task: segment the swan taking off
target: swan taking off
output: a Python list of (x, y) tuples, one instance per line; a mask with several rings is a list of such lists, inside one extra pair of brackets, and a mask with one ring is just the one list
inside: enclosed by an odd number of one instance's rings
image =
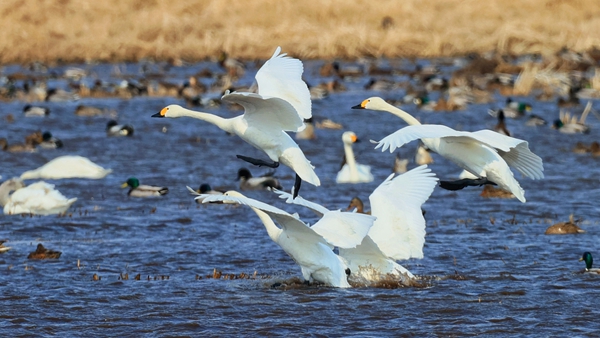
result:
[[(437, 183), (437, 178), (425, 164), (401, 175), (392, 174), (372, 192), (369, 198), (372, 210), (371, 215), (377, 218), (360, 245), (354, 248), (339, 248), (339, 255), (347, 261), (353, 276), (357, 276), (371, 282), (378, 281), (390, 275), (400, 277), (406, 276), (410, 278), (415, 276), (395, 261), (413, 258), (423, 258), (423, 248), (425, 240), (425, 220), (422, 215), (421, 206), (429, 198)], [(276, 191), (286, 202), (305, 206), (320, 214), (327, 215), (333, 212), (315, 203), (307, 201), (299, 196), (292, 200), (289, 194)]]
[(356, 163), (352, 148), (352, 144), (359, 142), (359, 140), (353, 131), (348, 131), (343, 133), (342, 138), (345, 154), (345, 163), (337, 174), (336, 181), (338, 183), (367, 183), (373, 181), (373, 177), (370, 166)]
[[(18, 178), (13, 178), (0, 185), (0, 203), (4, 208), (3, 210), (5, 214), (26, 214), (47, 215), (64, 213), (78, 198), (68, 199), (58, 191), (54, 189), (54, 185), (40, 181), (27, 186)], [(9, 194), (12, 190), (16, 191), (10, 195)]]
[(332, 286), (345, 288), (350, 287), (347, 278), (351, 272), (344, 259), (335, 254), (332, 249), (335, 246), (342, 248), (351, 248), (357, 246), (366, 235), (374, 220), (372, 216), (362, 214), (342, 212), (334, 212), (326, 214), (316, 223), (311, 228), (295, 216), (273, 206), (246, 197), (236, 191), (229, 191), (222, 195), (200, 195), (196, 198), (203, 198), (203, 203), (218, 202), (241, 204), (251, 207), (264, 224), (270, 238), (276, 243), (301, 267), (303, 278), (307, 281), (318, 281)]
[(302, 80), (303, 66), (300, 60), (289, 57), (284, 54), (279, 54), (282, 48), (278, 47), (272, 57), (260, 68), (255, 77), (258, 85), (258, 94), (245, 92), (226, 93), (221, 100), (242, 105), (245, 110), (243, 115), (228, 119), (211, 114), (189, 110), (177, 105), (170, 105), (164, 108), (158, 113), (151, 116), (162, 118), (192, 117), (211, 123), (229, 133), (235, 134), (256, 148), (265, 152), (273, 162), (261, 160), (239, 155), (237, 157), (255, 165), (276, 168), (281, 163), (291, 168), (296, 174), (296, 181), (294, 187), (294, 194), (298, 193), (302, 180), (319, 187), (320, 182), (310, 162), (299, 147), (285, 131), (299, 132), (305, 128), (304, 120), (312, 117), (310, 95), (306, 83)]
[(500, 134), (490, 130), (482, 130), (474, 132), (467, 132), (457, 131), (444, 125), (421, 125), (419, 121), (404, 111), (389, 104), (379, 97), (372, 97), (365, 100), (359, 105), (352, 107), (354, 109), (369, 109), (389, 112), (403, 119), (409, 126), (401, 129), (387, 136), (378, 142), (376, 149), (381, 147), (383, 152), (389, 148), (391, 152), (405, 144), (419, 138), (431, 150), (452, 161), (478, 178), (473, 180), (465, 179), (454, 182), (441, 182), (441, 187), (452, 190), (458, 190), (470, 185), (497, 184), (500, 188), (512, 192), (521, 202), (526, 203), (524, 192), (509, 167), (513, 167), (525, 176), (535, 179), (540, 179), (544, 177), (542, 159), (530, 151), (527, 141), (522, 140)]

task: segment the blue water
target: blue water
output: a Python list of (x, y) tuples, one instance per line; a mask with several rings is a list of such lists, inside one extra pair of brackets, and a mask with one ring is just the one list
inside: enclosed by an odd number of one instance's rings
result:
[[(453, 192), (436, 188), (426, 205), (427, 235), (423, 259), (400, 262), (421, 279), (423, 287), (338, 289), (295, 283), (301, 276), (299, 267), (269, 238), (258, 218), (245, 206), (197, 205), (184, 187), (207, 183), (222, 189), (236, 189), (237, 169), (247, 165), (234, 157), (238, 154), (265, 158), (258, 150), (210, 125), (197, 120), (149, 118), (167, 104), (185, 102), (175, 98), (137, 97), (129, 100), (84, 98), (78, 102), (45, 103), (52, 111), (47, 118), (24, 118), (21, 113), (24, 101), (0, 102), (0, 135), (15, 143), (37, 129), (48, 130), (63, 141), (65, 148), (21, 154), (0, 152), (0, 174), (6, 179), (37, 167), (58, 156), (70, 154), (82, 155), (114, 172), (102, 180), (50, 180), (65, 196), (79, 198), (66, 216), (0, 216), (0, 235), (12, 249), (0, 256), (0, 331), (8, 336), (143, 336), (197, 336), (201, 335), (308, 336), (592, 336), (597, 333), (599, 312), (595, 296), (600, 277), (582, 273), (584, 263), (576, 261), (584, 251), (598, 252), (600, 211), (597, 169), (600, 159), (570, 152), (575, 143), (598, 141), (600, 122), (594, 114), (589, 115), (590, 135), (565, 135), (547, 127), (525, 127), (523, 119), (506, 121), (515, 137), (528, 140), (532, 150), (543, 158), (546, 178), (537, 182), (515, 174), (526, 192), (526, 205), (515, 199), (483, 199), (479, 187)], [(404, 95), (404, 88), (382, 93), (363, 90), (368, 77), (344, 83), (348, 90), (313, 102), (313, 115), (343, 123), (344, 130), (318, 129), (316, 141), (297, 141), (316, 168), (323, 186), (302, 185), (301, 195), (331, 208), (345, 208), (354, 195), (368, 202), (368, 195), (390, 172), (395, 154), (377, 152), (367, 140), (380, 138), (406, 125), (398, 118), (387, 113), (349, 109), (371, 95), (399, 99)], [(440, 123), (461, 130), (492, 128), (496, 122), (486, 110), (503, 106), (504, 98), (496, 94), (497, 103), (470, 105), (466, 111), (444, 113), (424, 112), (411, 105), (402, 107), (425, 123)], [(376, 181), (366, 184), (335, 184), (342, 156), (341, 133), (351, 129), (364, 141), (353, 146), (359, 162), (371, 165)], [(130, 138), (107, 138), (104, 130), (108, 117), (84, 118), (73, 114), (78, 103), (115, 109), (120, 123), (133, 124), (136, 133)], [(90, 71), (90, 84), (95, 77), (110, 81), (142, 77), (139, 64), (120, 65), (78, 65)], [(169, 195), (153, 199), (131, 199), (119, 185), (133, 175), (143, 184), (169, 186)], [(150, 70), (162, 73), (165, 79), (178, 84), (205, 67), (218, 71), (215, 64), (202, 63), (169, 68), (153, 65)], [(586, 234), (549, 237), (543, 233), (550, 224), (567, 220), (571, 213), (581, 220)], [(283, 204), (275, 195), (265, 191), (249, 191), (246, 195), (299, 214), (312, 224), (314, 215), (302, 208)], [(433, 171), (442, 179), (452, 179), (461, 172), (455, 165), (434, 154)], [(63, 253), (59, 260), (33, 261), (26, 258), (38, 243)], [(528, 96), (535, 113), (551, 121), (559, 115), (555, 102), (539, 102)], [(231, 280), (207, 278), (215, 269), (227, 274), (256, 274), (256, 278)], [(322, 61), (306, 61), (306, 81), (319, 84), (318, 68)], [(289, 168), (280, 167), (276, 173), (288, 191), (295, 177)], [(204, 110), (226, 117), (241, 113), (224, 106)], [(250, 85), (256, 68), (252, 64), (239, 84)], [(412, 143), (399, 150), (403, 157), (412, 157), (417, 144)], [(4, 69), (6, 75), (23, 69), (13, 65)], [(57, 78), (52, 84), (66, 88), (68, 82)], [(271, 288), (275, 282), (288, 282), (288, 287)], [(394, 67), (410, 63), (399, 60), (390, 62)], [(261, 168), (250, 168), (255, 175), (267, 172)], [(8, 113), (15, 117), (15, 123), (6, 123)], [(60, 75), (65, 67), (50, 68)], [(407, 81), (407, 77), (395, 76), (395, 81)]]

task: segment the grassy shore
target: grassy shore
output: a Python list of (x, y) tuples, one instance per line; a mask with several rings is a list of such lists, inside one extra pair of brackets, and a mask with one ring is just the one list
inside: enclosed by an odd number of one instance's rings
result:
[(330, 0), (297, 1), (285, 0), (260, 0), (244, 1), (222, 0), (192, 0), (182, 1), (160, 0), (102, 0), (6, 0), (0, 2), (0, 30), (4, 33), (0, 43), (0, 64), (35, 61), (135, 61), (141, 58), (195, 60), (216, 56), (223, 50), (238, 58), (268, 58), (276, 45), (281, 45), (286, 52), (302, 58), (353, 58), (364, 56), (409, 57), (449, 56), (494, 50), (504, 53), (520, 54), (529, 52), (552, 53), (565, 46), (580, 52), (600, 45), (600, 7), (596, 0), (406, 0), (402, 1)]

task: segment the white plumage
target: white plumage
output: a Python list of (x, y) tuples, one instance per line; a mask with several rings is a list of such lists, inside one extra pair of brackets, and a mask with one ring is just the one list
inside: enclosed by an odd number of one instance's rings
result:
[[(347, 279), (348, 267), (344, 259), (335, 254), (332, 250), (334, 246), (348, 248), (357, 246), (368, 232), (374, 220), (373, 216), (353, 213), (334, 212), (325, 214), (317, 223), (310, 227), (293, 215), (275, 207), (246, 197), (235, 191), (229, 191), (222, 195), (198, 195), (206, 203), (220, 201), (226, 203), (234, 203), (246, 205), (252, 208), (264, 224), (271, 239), (276, 243), (301, 267), (303, 278), (308, 281), (315, 280), (336, 287), (350, 287)], [(276, 222), (282, 227), (277, 227)]]
[[(78, 199), (76, 198), (68, 199), (58, 191), (54, 189), (54, 185), (41, 181), (19, 188), (6, 199), (3, 210), (5, 214), (26, 214), (47, 215), (63, 213)], [(24, 186), (21, 181), (20, 186)]]
[(358, 142), (358, 139), (354, 132), (348, 131), (343, 133), (342, 138), (345, 154), (345, 163), (337, 174), (336, 181), (338, 183), (367, 183), (373, 181), (373, 177), (370, 166), (357, 163), (352, 148), (352, 144)]
[(55, 158), (37, 169), (24, 172), (20, 177), (22, 179), (35, 179), (39, 178), (46, 179), (81, 178), (96, 179), (101, 179), (113, 171), (110, 169), (105, 169), (86, 158), (81, 156), (75, 156), (67, 155)]
[(382, 151), (389, 149), (391, 153), (397, 148), (409, 142), (419, 139), (431, 150), (450, 160), (477, 177), (485, 177), (503, 189), (512, 192), (522, 203), (526, 201), (524, 192), (509, 167), (513, 167), (525, 176), (535, 179), (543, 179), (543, 163), (541, 158), (530, 151), (527, 141), (522, 140), (500, 134), (490, 130), (482, 130), (474, 132), (457, 131), (444, 125), (423, 125), (409, 114), (387, 103), (382, 99), (374, 96), (362, 102), (360, 108), (391, 112), (401, 118), (410, 125), (387, 136), (378, 142), (376, 149), (381, 147)]
[(241, 92), (228, 93), (223, 96), (221, 100), (242, 105), (245, 110), (244, 114), (233, 118), (227, 119), (211, 114), (189, 110), (177, 105), (171, 105), (164, 108), (152, 117), (169, 117), (174, 118), (186, 116), (199, 119), (213, 124), (227, 132), (235, 134), (256, 148), (265, 152), (272, 161), (286, 165), (296, 172), (301, 179), (319, 187), (320, 182), (310, 163), (300, 148), (285, 131), (292, 131), (296, 132), (304, 129), (303, 120), (311, 117), (311, 103), (308, 88), (302, 79), (303, 66), (300, 60), (288, 57), (284, 54), (279, 54), (282, 49), (278, 47), (272, 57), (261, 68), (256, 75), (256, 79), (258, 86), (258, 94)]

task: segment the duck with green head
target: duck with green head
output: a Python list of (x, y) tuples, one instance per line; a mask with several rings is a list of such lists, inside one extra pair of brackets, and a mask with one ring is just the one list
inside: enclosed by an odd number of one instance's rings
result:
[(134, 177), (130, 177), (126, 182), (121, 185), (122, 188), (130, 187), (128, 194), (129, 196), (138, 197), (149, 197), (160, 196), (164, 195), (168, 193), (168, 187), (162, 187), (146, 185), (140, 185), (139, 180)]
[(582, 256), (579, 260), (580, 261), (584, 261), (586, 265), (586, 272), (597, 273), (599, 273), (600, 275), (600, 269), (593, 269), (592, 266), (593, 262), (593, 258), (590, 252), (584, 252)]

